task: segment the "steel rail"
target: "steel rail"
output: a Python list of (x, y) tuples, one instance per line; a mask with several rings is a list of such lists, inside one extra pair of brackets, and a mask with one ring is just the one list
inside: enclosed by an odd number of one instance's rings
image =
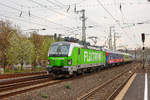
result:
[(60, 83), (60, 80), (58, 80), (51, 82), (51, 81), (44, 84), (42, 83), (43, 84), (33, 85), (29, 87), (24, 88), (26, 87), (24, 87), (20, 89), (17, 89), (13, 91), (7, 91), (4, 93), (0, 93), (0, 99), (7, 98), (11, 96), (13, 96), (17, 94), (25, 93), (25, 92), (29, 91), (40, 88), (51, 85), (55, 84)]
[(104, 88), (106, 86), (120, 77), (126, 73), (132, 69), (130, 69), (125, 71), (121, 73), (120, 73), (114, 77), (114, 78), (107, 81), (103, 83), (103, 84), (96, 87), (91, 90), (87, 93), (86, 93), (83, 95), (77, 98), (77, 100), (86, 100), (87, 99), (95, 93), (100, 89)]
[[(95, 74), (97, 74), (97, 72), (93, 73), (92, 73), (81, 75), (76, 77), (68, 78), (70, 79), (57, 80), (53, 80), (53, 79), (49, 81), (45, 82), (41, 82), (40, 84), (35, 84), (35, 85), (31, 83), (33, 85), (28, 86), (27, 84), (26, 86), (21, 88), (15, 89), (13, 91), (9, 90), (9, 91), (4, 90), (4, 92), (0, 92), (0, 99), (5, 98), (9, 98), (7, 97), (12, 96), (18, 94), (24, 93), (32, 90), (37, 89), (48, 86), (56, 84), (63, 82), (69, 81), (72, 80), (81, 78), (89, 76)], [(100, 72), (107, 71), (105, 70), (101, 70)], [(111, 68), (112, 69), (115, 67)], [(40, 82), (35, 82), (38, 83)]]
[(11, 79), (2, 80), (0, 83), (0, 87), (3, 85), (7, 85), (15, 83), (23, 82), (27, 81), (40, 79), (50, 77), (47, 75), (33, 75), (31, 76), (23, 77)]
[(33, 80), (23, 81), (10, 84), (1, 85), (0, 88), (0, 94), (2, 92), (11, 90), (16, 89), (27, 86), (39, 84), (41, 83), (50, 81), (50, 79), (45, 77), (41, 78), (38, 78)]
[(125, 81), (125, 82), (118, 87), (107, 99), (108, 100), (114, 100), (114, 99), (120, 92), (127, 83), (131, 77), (136, 73), (134, 71)]
[[(18, 94), (22, 93), (26, 91), (41, 87), (44, 87), (44, 84), (48, 83), (54, 80), (51, 79), (53, 78), (51, 78), (47, 75), (43, 76), (42, 74), (41, 76), (27, 77), (29, 78), (19, 79), (11, 80), (4, 82), (0, 85), (0, 99), (4, 98)], [(10, 82), (12, 81), (12, 83), (8, 83)], [(42, 85), (39, 85), (40, 84)]]

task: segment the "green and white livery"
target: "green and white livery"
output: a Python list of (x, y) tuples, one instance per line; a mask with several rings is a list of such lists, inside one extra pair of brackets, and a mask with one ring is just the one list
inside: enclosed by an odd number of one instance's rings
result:
[(103, 51), (99, 48), (94, 47), (90, 46), (84, 47), (84, 46), (77, 43), (67, 42), (55, 42), (57, 43), (53, 43), (50, 48), (48, 53), (48, 57), (49, 63), (47, 69), (48, 72), (53, 74), (56, 75), (73, 75), (75, 73), (81, 73), (85, 71), (87, 71), (98, 68), (102, 66), (105, 66), (105, 52)]

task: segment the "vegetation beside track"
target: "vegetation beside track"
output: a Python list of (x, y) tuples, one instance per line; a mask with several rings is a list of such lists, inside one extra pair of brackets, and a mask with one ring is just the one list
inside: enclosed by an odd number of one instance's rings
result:
[[(47, 56), (49, 47), (51, 43), (62, 40), (60, 34), (59, 36), (55, 35), (56, 36), (50, 35), (41, 35), (36, 33), (38, 32), (33, 31), (30, 36), (27, 36), (27, 34), (24, 34), (22, 30), (19, 28), (14, 26), (8, 21), (1, 21), (0, 24), (0, 74), (3, 73), (17, 73), (24, 72), (24, 67), (29, 66), (33, 69), (32, 71), (36, 70), (35, 66), (39, 65), (43, 67), (45, 67), (47, 64)], [(13, 69), (18, 69), (16, 70)]]
[(24, 73), (36, 72), (45, 71), (45, 67), (39, 67), (41, 68), (29, 69), (21, 69), (23, 70), (19, 69), (14, 70), (10, 69), (5, 69), (5, 73), (3, 74), (11, 74)]

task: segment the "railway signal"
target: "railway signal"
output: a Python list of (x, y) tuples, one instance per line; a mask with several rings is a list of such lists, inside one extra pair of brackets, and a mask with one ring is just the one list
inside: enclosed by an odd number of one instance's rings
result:
[(145, 47), (144, 46), (145, 38), (145, 34), (143, 33), (141, 34), (143, 45), (142, 49), (143, 55), (143, 68), (144, 70), (145, 61), (144, 57), (144, 53)]
[(143, 33), (141, 34), (142, 38), (142, 41), (144, 44), (145, 40), (145, 34)]
[(145, 50), (145, 47), (143, 47), (142, 50)]

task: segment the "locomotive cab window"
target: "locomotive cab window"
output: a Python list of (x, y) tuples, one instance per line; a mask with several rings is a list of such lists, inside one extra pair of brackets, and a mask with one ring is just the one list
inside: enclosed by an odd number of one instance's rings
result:
[(49, 52), (49, 56), (68, 56), (70, 45), (71, 44), (60, 43), (55, 44), (51, 45)]

